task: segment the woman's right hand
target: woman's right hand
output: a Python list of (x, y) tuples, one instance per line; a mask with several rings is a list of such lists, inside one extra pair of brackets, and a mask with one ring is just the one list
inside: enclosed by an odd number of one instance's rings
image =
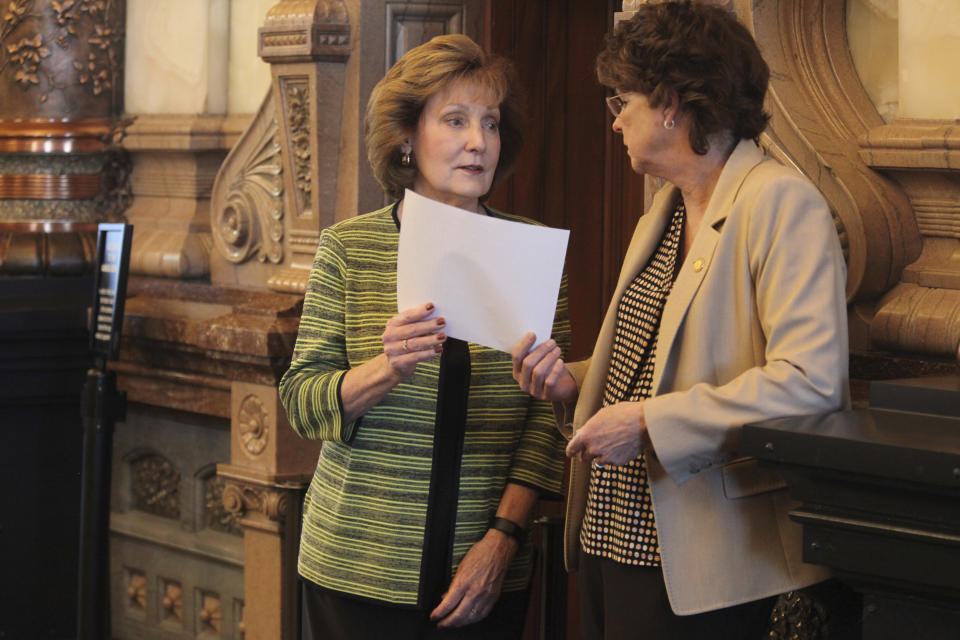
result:
[(384, 351), (390, 370), (401, 380), (409, 378), (413, 374), (417, 363), (436, 357), (442, 353), (442, 347), (447, 337), (442, 331), (445, 326), (445, 319), (441, 317), (429, 318), (435, 308), (433, 303), (427, 303), (400, 312), (389, 320), (382, 335)]
[(561, 357), (561, 349), (552, 338), (531, 350), (537, 338), (533, 333), (528, 333), (511, 348), (513, 363), (513, 376), (523, 391), (539, 399), (553, 402), (571, 400), (576, 397), (578, 391), (576, 382)]

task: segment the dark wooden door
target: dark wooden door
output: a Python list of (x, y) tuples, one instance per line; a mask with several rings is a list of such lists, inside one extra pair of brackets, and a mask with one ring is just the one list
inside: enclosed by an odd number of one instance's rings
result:
[[(568, 359), (577, 360), (590, 355), (630, 237), (643, 208), (643, 179), (632, 172), (619, 136), (611, 131), (612, 118), (604, 103), (605, 91), (596, 81), (595, 60), (620, 0), (487, 0), (484, 38), (486, 49), (512, 58), (527, 92), (527, 123), (524, 149), (512, 177), (500, 185), (489, 201), (491, 206), (539, 220), (551, 226), (571, 229), (567, 266), (573, 341)], [(547, 559), (554, 569), (556, 582), (550, 583), (551, 596), (544, 598), (541, 571), (533, 585), (530, 611), (525, 639), (575, 640), (579, 638), (578, 595), (574, 576), (566, 577), (560, 570), (562, 549), (558, 539), (545, 546), (541, 536), (548, 531), (559, 532), (565, 507), (562, 502), (541, 501), (537, 517), (548, 522), (535, 528), (542, 560)], [(548, 620), (546, 637), (541, 618), (546, 600), (566, 596), (566, 604), (556, 616), (563, 620)]]
[(590, 354), (615, 282), (626, 247), (643, 206), (643, 180), (631, 171), (619, 137), (611, 131), (612, 118), (604, 105), (605, 92), (596, 79), (594, 64), (605, 33), (611, 28), (614, 12), (622, 4), (615, 0), (488, 0), (484, 42), (489, 50), (513, 59), (528, 95), (525, 146), (514, 174), (491, 196), (490, 205), (533, 218), (550, 225), (572, 230), (567, 258), (573, 342), (569, 358), (578, 360)]

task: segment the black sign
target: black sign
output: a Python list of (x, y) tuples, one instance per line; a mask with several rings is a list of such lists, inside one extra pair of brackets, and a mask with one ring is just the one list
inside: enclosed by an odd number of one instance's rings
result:
[(101, 356), (106, 360), (115, 360), (118, 354), (126, 290), (133, 225), (116, 223), (100, 223), (98, 229), (97, 256), (93, 305), (93, 324), (91, 328), (91, 347), (95, 354)]

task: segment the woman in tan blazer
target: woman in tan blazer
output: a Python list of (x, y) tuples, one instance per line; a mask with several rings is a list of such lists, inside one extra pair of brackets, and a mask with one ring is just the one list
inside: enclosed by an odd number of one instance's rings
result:
[(568, 500), (565, 557), (569, 570), (579, 568), (583, 638), (760, 638), (776, 595), (826, 579), (823, 568), (802, 563), (800, 529), (786, 517), (792, 503), (779, 479), (739, 453), (740, 426), (751, 421), (841, 409), (849, 405), (844, 261), (828, 206), (815, 187), (795, 171), (765, 157), (755, 142), (769, 118), (762, 110), (769, 72), (749, 32), (726, 10), (693, 2), (647, 4), (610, 34), (597, 62), (599, 80), (616, 94), (607, 99), (635, 172), (667, 180), (637, 225), (591, 359), (566, 365), (550, 340), (531, 351), (532, 334), (514, 348), (514, 374), (523, 389), (562, 408), (576, 402), (567, 454), (573, 458)]

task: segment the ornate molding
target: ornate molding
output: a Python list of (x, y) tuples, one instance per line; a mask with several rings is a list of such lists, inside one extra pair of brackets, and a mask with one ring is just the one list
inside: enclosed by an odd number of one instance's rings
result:
[(259, 55), (269, 63), (307, 62), (320, 60), (343, 61), (350, 55), (350, 27), (346, 5), (342, 0), (284, 0), (269, 10), (263, 27), (259, 29)]
[(216, 475), (215, 472), (203, 480), (204, 491), (204, 524), (206, 528), (234, 535), (241, 535), (242, 531), (237, 520), (237, 515), (226, 510), (224, 505), (223, 496), (226, 484), (224, 479)]
[(243, 446), (243, 450), (253, 458), (262, 454), (267, 445), (271, 430), (270, 418), (261, 399), (255, 395), (249, 394), (242, 400), (237, 417), (238, 427), (238, 434)]
[(173, 520), (179, 520), (181, 511), (180, 498), (180, 473), (170, 461), (161, 455), (145, 455), (130, 462), (130, 491), (132, 508)]
[(231, 480), (227, 480), (223, 493), (223, 503), (226, 510), (240, 518), (246, 518), (252, 513), (263, 515), (269, 520), (284, 525), (287, 516), (288, 496), (289, 490), (265, 487)]
[(773, 4), (755, 0), (739, 0), (734, 4), (739, 17), (752, 29), (771, 68), (771, 83), (767, 106), (773, 116), (767, 134), (769, 145), (775, 146), (822, 190), (841, 225), (848, 244), (848, 297), (852, 300), (872, 299), (895, 286), (905, 266), (917, 258), (921, 249), (920, 236), (908, 199), (900, 188), (887, 178), (871, 170), (860, 156), (859, 138), (883, 123), (865, 92), (854, 69), (846, 39), (844, 3), (824, 0), (789, 0)]
[(255, 255), (259, 261), (277, 264), (283, 261), (283, 171), (278, 123), (273, 114), (273, 99), (267, 99), (241, 142), (228, 155), (214, 183), (211, 211), (211, 230), (218, 253), (231, 263), (238, 264), (245, 262)]
[(211, 634), (219, 636), (221, 629), (222, 618), (220, 597), (215, 594), (210, 592), (202, 592), (200, 607), (196, 617), (200, 620), (201, 634)]
[(311, 205), (312, 176), (311, 178), (312, 159), (310, 133), (310, 87), (308, 79), (284, 78), (280, 81), (284, 88), (284, 113), (286, 114), (289, 139), (290, 143), (288, 152), (293, 169), (296, 198), (297, 216)]
[(180, 583), (172, 581), (163, 581), (163, 595), (161, 603), (163, 612), (161, 614), (164, 620), (167, 620), (179, 625), (183, 625), (183, 590)]
[(147, 593), (147, 585), (146, 576), (144, 572), (137, 570), (127, 569), (127, 585), (125, 590), (128, 606), (140, 613), (145, 613), (146, 609)]
[(928, 120), (903, 120), (873, 127), (860, 136), (860, 156), (866, 164), (876, 169), (902, 169), (906, 168), (960, 171), (960, 120), (951, 122)]
[[(301, 268), (292, 268), (279, 270), (271, 276), (267, 282), (269, 288), (274, 291), (301, 294), (305, 294), (309, 278), (309, 271)], [(313, 240), (312, 245), (315, 251), (317, 241)]]
[(927, 287), (908, 283), (901, 283), (882, 299), (870, 328), (872, 340), (878, 347), (889, 350), (955, 358), (960, 363), (960, 294), (960, 290)]

